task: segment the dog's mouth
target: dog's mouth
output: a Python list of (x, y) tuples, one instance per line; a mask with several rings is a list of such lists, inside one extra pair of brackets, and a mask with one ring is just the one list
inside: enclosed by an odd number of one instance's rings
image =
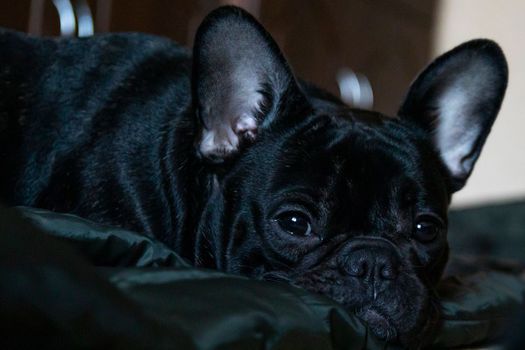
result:
[(404, 347), (415, 348), (432, 336), (436, 317), (439, 313), (439, 308), (433, 307), (434, 303), (431, 294), (428, 289), (415, 274), (404, 273), (395, 284), (391, 283), (386, 289), (374, 294), (369, 286), (354, 278), (342, 276), (337, 269), (326, 269), (314, 270), (303, 274), (291, 276), (287, 273), (274, 271), (264, 273), (261, 277), (267, 280), (287, 282), (298, 287), (322, 294), (343, 305), (345, 309), (354, 314), (365, 324), (370, 334), (379, 339), (389, 342), (403, 344)]
[[(351, 307), (349, 308), (355, 310), (355, 315), (364, 322), (372, 334), (373, 333), (377, 338), (387, 341), (395, 340), (398, 336), (398, 331), (394, 324), (386, 313), (380, 310), (372, 304), (367, 304), (356, 309)], [(305, 287), (295, 283), (285, 274), (281, 272), (272, 271), (263, 274), (262, 279), (271, 281), (286, 282), (299, 287)], [(345, 304), (346, 304), (343, 300), (339, 300)]]
[(348, 311), (358, 317), (367, 328), (369, 334), (376, 338), (390, 343), (401, 344), (406, 348), (418, 348), (432, 340), (439, 314), (439, 303), (429, 288), (418, 275), (408, 268), (394, 281), (382, 279), (382, 283), (371, 284), (351, 276), (343, 275), (339, 269), (328, 266), (329, 262), (315, 269), (292, 274), (288, 271), (273, 270), (263, 272), (259, 277), (264, 280), (285, 282), (304, 289), (327, 296), (344, 307)]
[(356, 312), (357, 317), (361, 319), (375, 336), (381, 339), (389, 341), (397, 338), (397, 330), (388, 317), (373, 307), (369, 306), (365, 306), (360, 309)]

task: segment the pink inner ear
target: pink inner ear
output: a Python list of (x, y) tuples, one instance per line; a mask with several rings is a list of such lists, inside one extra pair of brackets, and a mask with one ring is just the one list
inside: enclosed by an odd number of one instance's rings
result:
[(252, 116), (244, 114), (241, 117), (235, 118), (231, 126), (227, 123), (217, 123), (212, 129), (203, 129), (201, 137), (199, 150), (202, 155), (207, 158), (225, 158), (239, 151), (240, 144), (242, 140), (252, 141), (255, 139), (257, 132), (257, 126), (255, 118)]
[(245, 138), (250, 140), (254, 140), (256, 136), (257, 126), (256, 121), (254, 117), (250, 115), (244, 114), (236, 120), (233, 126), (234, 132), (240, 137)]

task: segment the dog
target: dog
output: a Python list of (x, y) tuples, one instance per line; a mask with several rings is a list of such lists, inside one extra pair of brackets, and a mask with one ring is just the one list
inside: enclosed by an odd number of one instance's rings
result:
[(499, 110), (507, 85), (507, 63), (497, 43), (482, 39), (466, 42), (436, 59), (413, 81), (396, 116), (350, 108), (329, 93), (296, 78), (274, 40), (252, 16), (236, 7), (222, 7), (209, 14), (198, 29), (192, 56), (187, 50), (166, 39), (143, 34), (107, 34), (81, 39), (34, 38), (6, 30), (0, 33), (0, 145), (1, 158), (0, 199), (11, 205), (33, 206), (75, 214), (102, 223), (154, 235), (195, 265), (266, 280), (280, 280), (328, 296), (357, 314), (376, 336), (411, 347), (420, 347), (429, 342), (439, 318), (439, 302), (434, 291), (448, 259), (447, 209), (453, 193), (464, 187)]

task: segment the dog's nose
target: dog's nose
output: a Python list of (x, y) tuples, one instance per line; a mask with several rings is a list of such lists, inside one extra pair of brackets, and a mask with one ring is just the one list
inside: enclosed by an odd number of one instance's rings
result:
[(396, 279), (399, 271), (400, 261), (397, 253), (389, 244), (373, 240), (369, 242), (360, 242), (357, 244), (350, 244), (348, 249), (345, 249), (345, 257), (339, 260), (341, 266), (349, 275), (360, 279), (367, 280), (373, 279), (376, 280), (392, 280)]
[(377, 248), (371, 248), (369, 249), (362, 249), (351, 254), (347, 260), (346, 265), (347, 263), (346, 269), (349, 275), (360, 278), (367, 279), (372, 277), (375, 278), (379, 278), (385, 280), (394, 280), (397, 276), (399, 264), (395, 261), (398, 260), (390, 253)]

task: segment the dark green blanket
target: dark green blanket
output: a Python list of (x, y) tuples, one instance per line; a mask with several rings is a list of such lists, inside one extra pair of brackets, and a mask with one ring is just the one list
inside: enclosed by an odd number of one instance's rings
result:
[[(368, 335), (365, 325), (335, 303), (323, 297), (283, 284), (251, 280), (218, 272), (192, 268), (167, 247), (152, 238), (127, 231), (98, 225), (74, 216), (26, 208), (0, 210), (0, 318), (1, 326), (0, 349), (32, 346), (60, 348), (159, 349), (352, 349), (394, 347)], [(525, 284), (516, 271), (509, 272), (492, 269), (444, 279), (439, 291), (443, 302), (443, 321), (436, 340), (436, 347), (464, 346), (500, 341), (517, 311), (525, 308)]]

